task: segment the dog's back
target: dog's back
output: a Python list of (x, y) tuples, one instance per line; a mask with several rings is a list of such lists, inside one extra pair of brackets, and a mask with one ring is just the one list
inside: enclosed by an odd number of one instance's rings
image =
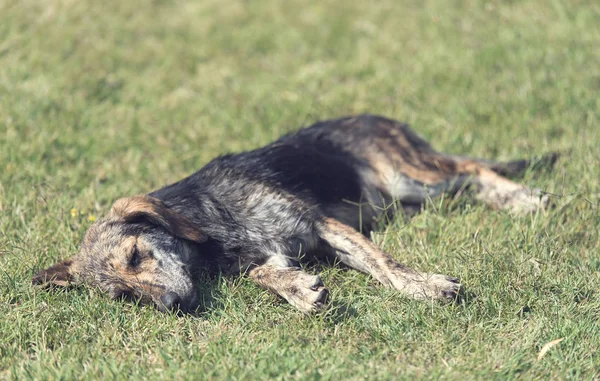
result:
[[(334, 217), (351, 226), (366, 233), (372, 229), (374, 220), (395, 200), (420, 203), (429, 195), (423, 185), (430, 185), (433, 189), (456, 174), (456, 166), (453, 160), (439, 154), (404, 124), (380, 116), (364, 115), (322, 122), (284, 137), (267, 146), (253, 151), (219, 157), (188, 178), (150, 194), (193, 218), (194, 216), (192, 204), (196, 204), (200, 195), (210, 194), (227, 211), (226, 215), (244, 222), (244, 226), (252, 228), (253, 220), (273, 221), (274, 226), (262, 226), (266, 230), (281, 236), (281, 228), (296, 220), (293, 215), (321, 215)], [(199, 216), (195, 219), (204, 219), (209, 216)], [(268, 215), (273, 208), (275, 215)]]

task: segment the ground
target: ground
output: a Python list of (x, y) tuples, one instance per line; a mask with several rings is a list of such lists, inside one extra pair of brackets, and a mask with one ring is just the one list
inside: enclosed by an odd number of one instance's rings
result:
[[(342, 0), (309, 1), (175, 1), (7, 0), (0, 3), (0, 349), (0, 378), (70, 379), (125, 378), (312, 379), (497, 379), (600, 378), (600, 359), (600, 212), (600, 7), (596, 1), (406, 1), (350, 2)], [(555, 209), (518, 218), (465, 200), (435, 199), (414, 219), (398, 218), (372, 238), (400, 261), (425, 271), (459, 276), (467, 291), (464, 302), (453, 305), (412, 301), (381, 287), (369, 276), (341, 268), (315, 267), (331, 290), (332, 304), (328, 313), (308, 317), (245, 278), (204, 278), (202, 284), (204, 311), (195, 316), (164, 315), (152, 309), (110, 300), (94, 289), (80, 288), (66, 292), (34, 289), (29, 280), (36, 271), (76, 252), (85, 229), (119, 197), (147, 192), (189, 174), (218, 154), (254, 148), (313, 121), (366, 111), (408, 122), (438, 149), (473, 156), (506, 159), (535, 156), (555, 150), (564, 153), (554, 172), (528, 173), (521, 181), (551, 194)], [(563, 339), (538, 359), (544, 343)]]

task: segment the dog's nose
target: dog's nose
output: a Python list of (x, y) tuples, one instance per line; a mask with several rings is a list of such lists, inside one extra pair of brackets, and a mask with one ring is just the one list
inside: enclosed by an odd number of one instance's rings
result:
[(174, 310), (178, 309), (181, 305), (181, 299), (179, 295), (177, 293), (173, 292), (168, 292), (160, 297), (160, 300), (165, 310)]

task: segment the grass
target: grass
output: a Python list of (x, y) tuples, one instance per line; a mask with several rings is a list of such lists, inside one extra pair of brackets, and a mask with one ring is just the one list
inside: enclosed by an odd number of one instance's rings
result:
[[(304, 379), (595, 379), (600, 378), (600, 212), (600, 48), (600, 6), (595, 1), (405, 1), (351, 2), (339, 0), (270, 2), (174, 1), (6, 0), (0, 3), (0, 346), (0, 378), (65, 379), (127, 378)], [(52, 292), (30, 287), (32, 273), (76, 252), (79, 241), (92, 220), (105, 214), (116, 197), (146, 192), (187, 175), (220, 153), (254, 148), (315, 120), (363, 112), (379, 113), (408, 122), (442, 151), (503, 159), (532, 156), (555, 150), (566, 152), (553, 173), (527, 174), (523, 181), (553, 194), (556, 209), (518, 219), (467, 201), (433, 200), (423, 213), (408, 221), (398, 219), (373, 238), (399, 260), (423, 270), (460, 276), (470, 295), (464, 303), (449, 306), (411, 301), (381, 287), (367, 275), (337, 268), (316, 268), (332, 291), (333, 307), (324, 315), (306, 316), (245, 278), (206, 279), (202, 282), (206, 311), (196, 316), (179, 317), (110, 300), (91, 288)], [(540, 360), (536, 358), (545, 342), (565, 338)]]

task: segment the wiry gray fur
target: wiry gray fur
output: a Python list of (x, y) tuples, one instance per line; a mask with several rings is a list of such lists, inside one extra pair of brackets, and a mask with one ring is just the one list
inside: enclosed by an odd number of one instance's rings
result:
[(154, 302), (160, 309), (195, 309), (197, 300), (194, 282), (197, 272), (203, 269), (233, 273), (247, 272), (260, 285), (281, 295), (302, 311), (311, 312), (323, 308), (328, 292), (318, 277), (304, 273), (298, 266), (300, 259), (333, 256), (350, 267), (370, 273), (383, 284), (418, 299), (455, 299), (461, 286), (455, 278), (419, 272), (397, 263), (366, 238), (381, 216), (390, 214), (390, 204), (413, 208), (429, 198), (467, 186), (474, 187), (477, 198), (495, 207), (530, 212), (545, 207), (549, 201), (546, 197), (494, 173), (528, 168), (523, 162), (502, 164), (440, 154), (405, 125), (382, 117), (363, 115), (318, 123), (254, 151), (218, 157), (192, 176), (147, 195), (118, 200), (110, 215), (92, 226), (86, 235), (79, 254), (37, 274), (33, 282), (63, 284), (80, 281), (97, 284), (115, 298), (123, 295)]

